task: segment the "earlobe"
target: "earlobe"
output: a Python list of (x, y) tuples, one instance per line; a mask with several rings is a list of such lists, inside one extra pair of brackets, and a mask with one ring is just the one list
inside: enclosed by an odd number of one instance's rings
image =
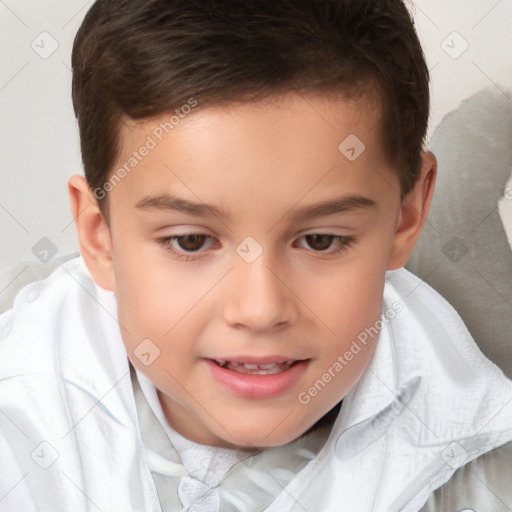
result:
[(100, 210), (96, 199), (92, 193), (85, 178), (80, 175), (73, 175), (68, 182), (68, 188), (71, 209), (79, 241), (81, 254), (90, 273), (97, 285), (104, 289), (111, 291), (115, 291), (115, 280), (113, 258), (113, 248), (110, 230)]
[(422, 167), (420, 175), (413, 188), (404, 198), (401, 204), (399, 213), (397, 229), (394, 238), (391, 253), (388, 262), (387, 270), (394, 270), (403, 267), (407, 262), (414, 246), (421, 234), (429, 212), (434, 191), (437, 172), (437, 161), (433, 153), (429, 152), (422, 153)]

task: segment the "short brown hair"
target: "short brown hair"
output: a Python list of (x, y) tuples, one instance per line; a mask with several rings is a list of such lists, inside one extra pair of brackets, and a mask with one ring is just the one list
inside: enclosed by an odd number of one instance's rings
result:
[[(121, 124), (125, 116), (134, 119), (151, 118), (174, 111), (193, 97), (202, 107), (227, 102), (256, 100), (266, 96), (294, 91), (333, 92), (353, 99), (374, 90), (381, 104), (380, 135), (386, 157), (399, 174), (401, 198), (410, 191), (421, 171), (421, 155), (429, 118), (429, 73), (412, 18), (403, 0), (96, 0), (86, 15), (75, 38), (72, 54), (72, 100), (79, 127), (82, 157), (86, 179), (91, 190), (95, 190), (107, 181), (118, 156)], [(100, 209), (108, 223), (108, 208), (104, 200), (97, 197)]]

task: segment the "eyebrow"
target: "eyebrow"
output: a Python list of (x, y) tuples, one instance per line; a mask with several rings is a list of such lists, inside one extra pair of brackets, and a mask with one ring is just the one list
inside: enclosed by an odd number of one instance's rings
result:
[[(224, 219), (229, 219), (230, 216), (228, 212), (215, 206), (204, 203), (197, 203), (186, 200), (170, 194), (165, 193), (158, 195), (149, 195), (144, 197), (136, 203), (136, 208), (148, 211), (154, 210), (161, 211), (179, 212), (199, 217), (203, 217), (211, 215)], [(356, 212), (370, 209), (376, 207), (376, 202), (369, 198), (359, 195), (348, 195), (337, 199), (323, 201), (310, 205), (297, 208), (293, 208), (288, 212), (294, 220), (299, 221), (340, 213)]]

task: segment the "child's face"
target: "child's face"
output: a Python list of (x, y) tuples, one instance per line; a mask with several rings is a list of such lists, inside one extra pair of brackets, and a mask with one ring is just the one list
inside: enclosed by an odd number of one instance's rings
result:
[[(126, 124), (122, 131), (123, 149), (115, 170), (137, 154), (137, 164), (109, 193), (116, 297), (122, 336), (132, 363), (155, 383), (168, 421), (181, 434), (200, 443), (221, 446), (272, 446), (295, 440), (341, 400), (365, 370), (374, 352), (377, 336), (367, 336), (366, 344), (353, 340), (379, 320), (386, 269), (393, 267), (391, 258), (401, 208), (398, 177), (385, 161), (378, 138), (378, 112), (368, 104), (289, 94), (279, 103), (260, 102), (238, 106), (194, 109), (166, 134), (159, 124), (169, 120), (170, 114), (152, 122)], [(286, 361), (303, 361), (296, 365), (278, 364), (273, 375), (248, 375), (239, 372), (241, 365), (221, 368), (214, 360), (268, 364)], [(319, 214), (307, 216), (302, 212), (321, 202), (341, 201), (342, 209), (327, 208)], [(159, 206), (136, 207), (150, 196), (160, 197)], [(158, 241), (167, 237), (197, 235), (168, 242), (169, 250)], [(180, 208), (165, 207), (165, 197), (179, 202)], [(225, 217), (208, 212), (207, 204), (225, 212)], [(354, 135), (365, 144), (362, 151)]]

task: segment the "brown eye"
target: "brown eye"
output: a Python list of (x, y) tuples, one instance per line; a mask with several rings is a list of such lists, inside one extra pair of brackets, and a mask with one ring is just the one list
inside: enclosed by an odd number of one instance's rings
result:
[(311, 235), (307, 235), (304, 237), (307, 241), (308, 245), (313, 249), (318, 251), (322, 251), (327, 249), (330, 247), (333, 240), (333, 235), (317, 234), (313, 234)]
[[(348, 236), (323, 233), (312, 233), (303, 235), (300, 239), (303, 243), (302, 247), (308, 250), (309, 253), (316, 255), (317, 258), (328, 258), (335, 257), (345, 252), (357, 242), (356, 237), (352, 235)], [(308, 247), (304, 247), (306, 243)]]
[[(215, 241), (211, 236), (204, 234), (191, 234), (175, 235), (155, 240), (161, 246), (176, 259), (182, 261), (192, 261), (203, 257), (209, 248), (211, 248)], [(210, 242), (205, 246), (205, 242)]]
[(196, 234), (187, 235), (176, 237), (178, 244), (180, 248), (186, 251), (197, 251), (203, 246), (204, 242), (207, 237), (206, 235)]

